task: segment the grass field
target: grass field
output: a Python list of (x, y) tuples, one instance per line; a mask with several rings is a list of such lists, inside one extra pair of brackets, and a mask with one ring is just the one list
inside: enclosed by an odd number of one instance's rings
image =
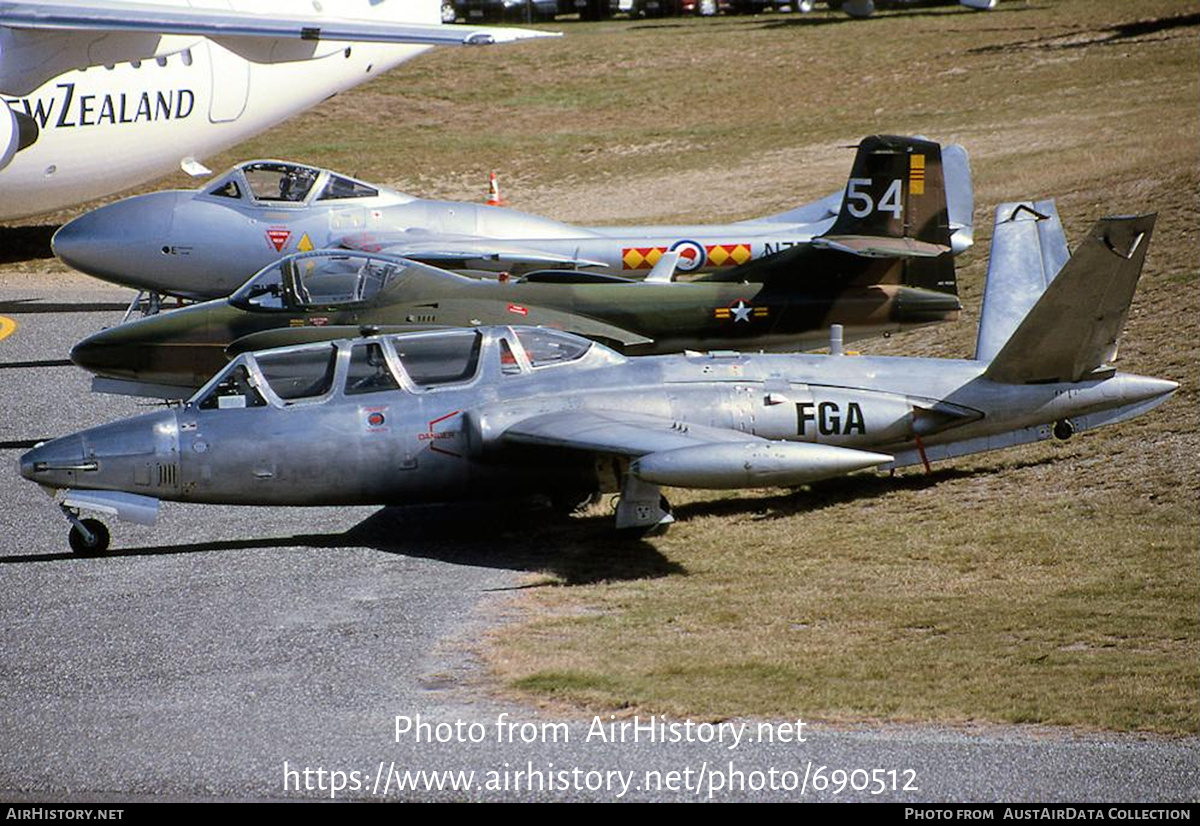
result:
[(530, 525), (509, 541), (527, 549), (535, 572), (483, 647), (499, 690), (557, 705), (640, 710), (709, 718), (760, 714), (811, 719), (1027, 722), (1195, 734), (1200, 710), (1198, 623), (1200, 457), (1197, 244), (1200, 227), (1200, 7), (1175, 0), (1006, 0), (990, 15), (952, 8), (883, 14), (864, 22), (828, 14), (560, 24), (562, 41), (434, 52), (355, 92), (345, 94), (209, 165), (268, 155), (318, 163), (419, 194), (482, 200), (494, 169), (512, 206), (567, 220), (598, 223), (739, 219), (782, 209), (844, 186), (853, 144), (866, 133), (915, 133), (964, 144), (971, 153), (976, 185), (976, 245), (959, 276), (967, 313), (958, 325), (864, 344), (864, 352), (959, 357), (972, 353), (994, 206), (1004, 200), (1055, 196), (1072, 242), (1103, 214), (1157, 211), (1159, 222), (1122, 346), (1120, 368), (1182, 382), (1176, 398), (1144, 418), (1073, 439), (944, 463), (931, 474), (861, 475), (794, 491), (670, 493), (680, 521), (667, 536), (632, 545), (614, 545), (607, 514)]

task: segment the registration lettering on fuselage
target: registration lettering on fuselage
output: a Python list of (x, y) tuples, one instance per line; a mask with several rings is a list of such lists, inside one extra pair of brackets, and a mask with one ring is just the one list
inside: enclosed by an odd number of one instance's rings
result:
[(823, 402), (802, 402), (796, 404), (797, 418), (797, 432), (802, 437), (808, 435), (808, 426), (811, 422), (815, 427), (815, 433), (823, 436), (865, 434), (865, 418), (860, 405), (856, 402), (848, 402), (844, 415), (838, 403), (825, 401)]

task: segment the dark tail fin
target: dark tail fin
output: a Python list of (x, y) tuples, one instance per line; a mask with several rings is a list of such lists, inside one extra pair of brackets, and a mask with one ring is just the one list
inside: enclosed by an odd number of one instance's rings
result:
[[(863, 286), (891, 284), (957, 294), (952, 247), (952, 227), (949, 215), (941, 145), (921, 138), (879, 135), (866, 137), (860, 142), (837, 217), (827, 231), (806, 245), (798, 246), (701, 278), (707, 280), (764, 282), (777, 281), (782, 290), (796, 284), (796, 277)], [(963, 214), (954, 226), (965, 232), (960, 248), (970, 245), (970, 172), (965, 151), (958, 147), (952, 154), (954, 181)], [(799, 211), (773, 216), (772, 220), (793, 217)]]
[(990, 380), (1006, 383), (1077, 382), (1116, 356), (1117, 342), (1127, 318), (1132, 297), (1143, 266), (1156, 217), (1152, 215), (1101, 219), (991, 360), (984, 376)]
[[(958, 294), (952, 252), (951, 228), (940, 144), (919, 138), (879, 135), (864, 138), (860, 143), (838, 217), (828, 231), (814, 241), (815, 245), (866, 257), (896, 258), (886, 274), (864, 273), (875, 283), (895, 283), (947, 293)], [(962, 151), (963, 174), (970, 174)]]
[(951, 249), (951, 231), (943, 172), (941, 146), (935, 142), (916, 138), (892, 136), (870, 136), (860, 142), (838, 217), (828, 231), (814, 240), (815, 244), (861, 255), (877, 257), (935, 257)]

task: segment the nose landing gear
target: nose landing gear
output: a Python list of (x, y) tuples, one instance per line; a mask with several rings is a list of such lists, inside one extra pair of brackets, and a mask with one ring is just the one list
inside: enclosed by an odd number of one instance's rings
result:
[(91, 518), (80, 518), (77, 512), (64, 505), (59, 505), (63, 512), (72, 525), (68, 538), (71, 549), (77, 555), (83, 557), (90, 557), (102, 555), (108, 549), (110, 541), (110, 533), (107, 527), (101, 521)]

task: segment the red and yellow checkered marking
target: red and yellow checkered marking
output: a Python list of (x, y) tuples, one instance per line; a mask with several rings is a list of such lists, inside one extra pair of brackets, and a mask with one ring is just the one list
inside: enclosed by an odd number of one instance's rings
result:
[(738, 265), (749, 261), (752, 256), (750, 245), (745, 243), (706, 245), (705, 249), (709, 265), (717, 267)]
[(651, 269), (668, 249), (664, 246), (653, 246), (655, 247), (622, 248), (622, 258), (623, 270)]
[(910, 157), (909, 191), (910, 195), (923, 195), (925, 183), (925, 156), (922, 154), (915, 154)]

